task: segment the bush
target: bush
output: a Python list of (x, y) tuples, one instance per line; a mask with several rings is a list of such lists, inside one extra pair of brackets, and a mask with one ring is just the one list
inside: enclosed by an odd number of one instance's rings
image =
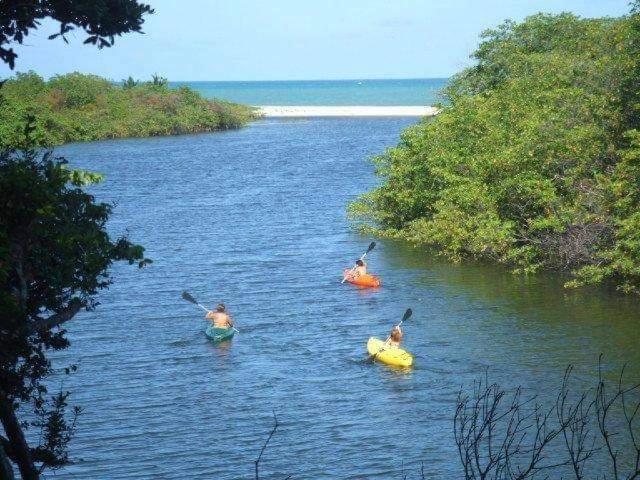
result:
[(449, 104), (433, 121), (424, 122), (403, 132), (400, 144), (374, 160), (383, 183), (350, 206), (351, 215), (367, 230), (435, 246), (455, 261), (467, 256), (486, 257), (515, 266), (516, 271), (533, 272), (541, 268), (573, 271), (573, 286), (613, 279), (624, 292), (640, 291), (640, 181), (639, 85), (640, 77), (640, 16), (636, 13), (619, 19), (582, 19), (570, 14), (533, 16), (519, 24), (508, 22), (483, 34), (484, 39), (474, 55), (478, 63), (454, 77), (445, 91)]
[(136, 82), (130, 77), (120, 86), (98, 76), (75, 73), (53, 77), (47, 82), (33, 72), (24, 74), (20, 73), (7, 81), (0, 91), (0, 146), (13, 147), (24, 141), (24, 123), (26, 117), (36, 117), (35, 129), (32, 135), (39, 145), (48, 146), (77, 141), (88, 141), (112, 138), (156, 136), (204, 132), (241, 127), (256, 117), (256, 113), (251, 107), (215, 100), (206, 100), (190, 88), (170, 89), (165, 78), (155, 76), (151, 82)]

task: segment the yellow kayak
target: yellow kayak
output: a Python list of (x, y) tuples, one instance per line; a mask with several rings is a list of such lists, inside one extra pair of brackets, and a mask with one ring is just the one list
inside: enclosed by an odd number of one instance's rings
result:
[(367, 343), (367, 351), (371, 356), (375, 356), (375, 360), (378, 360), (383, 363), (394, 366), (407, 367), (411, 366), (413, 362), (413, 356), (405, 350), (395, 346), (388, 345), (383, 341), (372, 336)]

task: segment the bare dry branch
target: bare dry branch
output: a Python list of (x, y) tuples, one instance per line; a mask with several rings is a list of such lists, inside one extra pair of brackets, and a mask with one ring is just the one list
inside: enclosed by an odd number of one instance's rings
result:
[[(454, 437), (465, 480), (524, 480), (536, 478), (566, 478), (567, 473), (577, 480), (589, 478), (607, 478), (613, 480), (640, 480), (640, 383), (625, 387), (623, 367), (616, 383), (612, 386), (604, 380), (600, 358), (597, 387), (580, 392), (571, 392), (570, 383), (573, 366), (566, 369), (554, 406), (546, 408), (536, 402), (535, 397), (524, 398), (519, 387), (510, 394), (495, 383), (490, 384), (487, 377), (475, 382), (470, 396), (459, 390), (453, 422)], [(600, 461), (609, 458), (608, 462), (589, 463), (597, 453)], [(604, 466), (610, 471), (598, 474), (592, 470)]]
[(255, 480), (259, 480), (259, 464), (262, 456), (269, 442), (275, 433), (279, 425), (278, 422), (277, 417), (274, 410), (273, 414), (274, 420), (274, 426), (262, 447), (258, 457), (255, 461)]

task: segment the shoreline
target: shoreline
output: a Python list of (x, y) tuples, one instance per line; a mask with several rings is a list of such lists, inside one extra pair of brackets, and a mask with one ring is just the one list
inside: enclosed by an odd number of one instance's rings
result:
[(431, 106), (257, 106), (258, 113), (264, 117), (269, 118), (317, 117), (416, 117), (433, 116), (440, 112), (438, 108)]

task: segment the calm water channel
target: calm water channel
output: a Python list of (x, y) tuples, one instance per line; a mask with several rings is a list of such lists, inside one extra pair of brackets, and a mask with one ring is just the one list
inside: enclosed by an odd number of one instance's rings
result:
[[(451, 429), (457, 389), (469, 385), (488, 368), (492, 379), (543, 397), (559, 385), (566, 364), (575, 363), (578, 382), (591, 380), (599, 353), (605, 352), (605, 369), (613, 371), (629, 361), (632, 376), (640, 377), (640, 301), (604, 290), (566, 291), (555, 276), (515, 277), (501, 268), (477, 264), (453, 265), (399, 242), (380, 241), (370, 256), (370, 269), (382, 275), (384, 287), (374, 292), (339, 284), (340, 271), (363, 252), (370, 240), (351, 231), (345, 212), (346, 203), (377, 183), (369, 157), (397, 143), (399, 133), (415, 119), (312, 119), (295, 121), (260, 121), (244, 129), (225, 133), (67, 145), (59, 149), (77, 166), (105, 173), (106, 181), (94, 189), (99, 199), (117, 204), (109, 227), (114, 234), (126, 232), (145, 247), (154, 264), (142, 270), (119, 264), (114, 270), (115, 282), (95, 312), (81, 314), (68, 325), (73, 346), (57, 359), (59, 366), (75, 361), (80, 370), (63, 384), (73, 392), (73, 402), (85, 407), (70, 452), (78, 462), (56, 473), (55, 478), (145, 479), (158, 478), (221, 479), (252, 478), (254, 461), (277, 415), (281, 424), (262, 459), (263, 478), (336, 479), (401, 478), (403, 465), (412, 479), (423, 460), (428, 478), (455, 479), (461, 475)], [(405, 330), (407, 349), (416, 354), (416, 367), (407, 373), (363, 362), (367, 337), (383, 336), (409, 306), (415, 311)], [(209, 306), (225, 300), (242, 332), (229, 343), (215, 347), (205, 339), (202, 313), (179, 297), (184, 289)]]

